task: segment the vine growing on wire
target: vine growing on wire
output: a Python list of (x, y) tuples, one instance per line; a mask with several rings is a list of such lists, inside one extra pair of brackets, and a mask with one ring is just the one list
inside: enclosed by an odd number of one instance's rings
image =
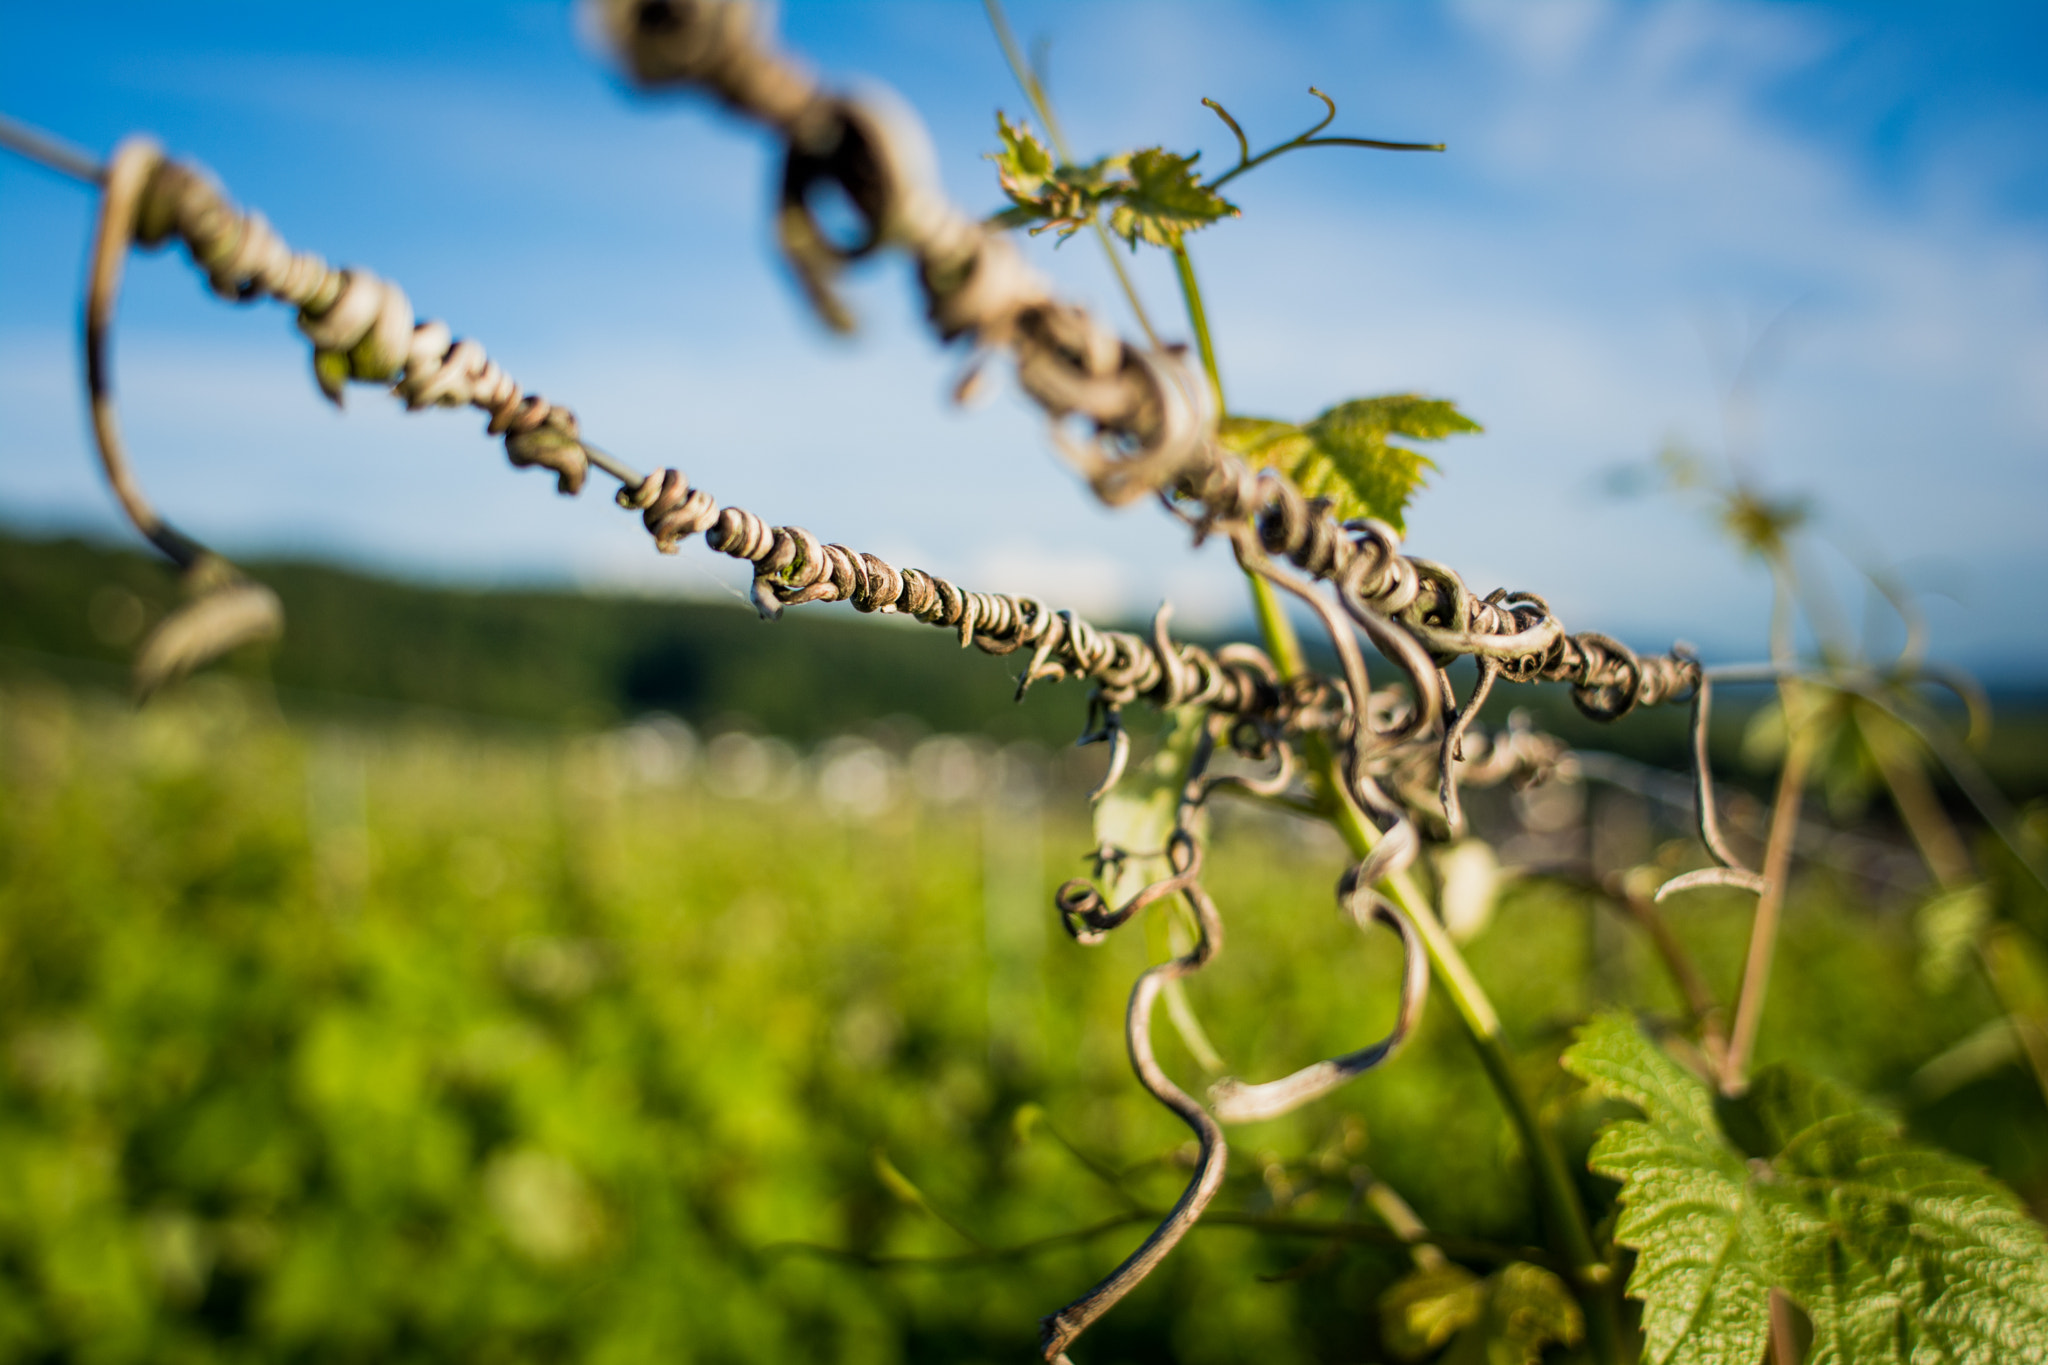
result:
[[(1186, 1190), (1121, 1264), (1041, 1323), (1042, 1354), (1058, 1361), (1202, 1219), (1224, 1182), (1231, 1126), (1289, 1113), (1395, 1061), (1434, 990), (1459, 1021), (1514, 1129), (1542, 1209), (1547, 1246), (1508, 1253), (1427, 1228), (1390, 1189), (1373, 1203), (1416, 1266), (1384, 1299), (1395, 1349), (1531, 1362), (1556, 1345), (1600, 1360), (1706, 1361), (2041, 1358), (2048, 1335), (2048, 1241), (2009, 1194), (1971, 1166), (1915, 1145), (1862, 1101), (1789, 1065), (1752, 1066), (1807, 779), (1834, 752), (1868, 756), (1949, 898), (1948, 927), (1998, 975), (2002, 942), (1967, 852), (1927, 796), (1929, 762), (1947, 768), (2023, 866), (2039, 875), (2008, 811), (1923, 698), (1922, 684), (1954, 681), (1924, 661), (1916, 631), (1898, 660), (1880, 667), (1838, 650), (1806, 663), (1791, 649), (1790, 515), (1742, 485), (1707, 492), (1785, 585), (1771, 661), (1711, 668), (1684, 647), (1644, 655), (1599, 632), (1570, 632), (1535, 592), (1471, 589), (1452, 568), (1402, 553), (1403, 511), (1433, 463), (1426, 444), (1480, 429), (1450, 402), (1413, 393), (1351, 398), (1298, 422), (1231, 410), (1189, 240), (1240, 213), (1223, 191), (1278, 157), (1322, 147), (1434, 153), (1442, 147), (1331, 134), (1339, 109), (1325, 93), (1313, 127), (1262, 149), (1222, 104), (1205, 100), (1236, 142), (1237, 162), (1209, 179), (1195, 156), (1153, 147), (1082, 159), (994, 1), (989, 14), (1029, 105), (1029, 117), (998, 115), (993, 163), (1007, 206), (987, 218), (960, 211), (920, 174), (922, 131), (881, 105), (826, 84), (778, 49), (753, 7), (735, 0), (607, 0), (598, 7), (621, 63), (644, 90), (694, 90), (773, 132), (786, 149), (775, 230), (796, 279), (828, 326), (855, 327), (834, 286), (847, 267), (886, 250), (910, 257), (935, 332), (967, 353), (963, 392), (999, 355), (1046, 416), (1052, 444), (1105, 504), (1154, 503), (1199, 541), (1222, 540), (1244, 571), (1262, 638), (1211, 649), (1174, 638), (1165, 606), (1145, 633), (1106, 629), (1028, 596), (970, 588), (726, 503), (673, 467), (645, 472), (587, 438), (571, 409), (514, 381), (478, 342), (416, 315), (398, 283), (297, 249), (204, 172), (138, 136), (101, 163), (19, 125), (0, 124), (7, 146), (97, 187), (100, 205), (85, 300), (85, 375), (106, 478), (131, 522), (182, 572), (188, 600), (141, 644), (134, 675), (141, 695), (284, 623), (276, 596), (157, 512), (131, 471), (117, 415), (111, 348), (123, 267), (133, 249), (179, 245), (223, 298), (268, 298), (295, 308), (319, 390), (338, 405), (351, 383), (385, 385), (410, 408), (475, 407), (515, 467), (547, 469), (570, 496), (600, 472), (665, 554), (692, 538), (751, 567), (751, 599), (764, 618), (815, 601), (913, 617), (1017, 663), (1017, 695), (1061, 679), (1088, 683), (1087, 741), (1108, 748), (1096, 801), (1096, 876), (1060, 888), (1059, 921), (1084, 946), (1156, 908), (1172, 926), (1173, 952), (1134, 983), (1124, 1029), (1137, 1082), (1191, 1130), (1198, 1148)], [(1596, 721), (1666, 704), (1690, 705), (1700, 867), (1652, 888), (1609, 889), (1648, 933), (1692, 1007), (1688, 1023), (1654, 1038), (1626, 1016), (1600, 1016), (1563, 1058), (1585, 1085), (1641, 1111), (1604, 1129), (1591, 1164), (1623, 1185), (1619, 1221), (1596, 1226), (1558, 1139), (1512, 1064), (1498, 1014), (1433, 902), (1422, 851), (1466, 834), (1461, 785), (1546, 781), (1572, 766), (1563, 745), (1521, 727), (1486, 732), (1475, 718), (1496, 686), (1556, 682)], [(1402, 975), (1392, 1030), (1368, 1045), (1267, 1080), (1223, 1075), (1181, 988), (1223, 952), (1225, 913), (1204, 885), (1207, 801), (1222, 792), (1331, 824), (1351, 851), (1335, 905), (1362, 932), (1384, 925), (1401, 947)], [(1751, 868), (1720, 828), (1705, 740), (1714, 688), (1739, 682), (1777, 686), (1785, 754), (1761, 860)], [(1660, 922), (1661, 902), (1708, 885), (1755, 897), (1750, 953), (1728, 1011)], [(1017, 230), (1096, 237), (1115, 268), (1143, 343), (1057, 296), (1009, 235)], [(1145, 309), (1120, 256), (1144, 248), (1171, 255), (1192, 350)], [(1199, 1096), (1166, 1072), (1152, 1044), (1159, 1002), (1214, 1076)], [(1173, 717), (1157, 754), (1134, 765), (1124, 713), (1144, 703)], [(2048, 1089), (2044, 1024), (2013, 1008), (2013, 1035)], [(1284, 599), (1320, 631), (1333, 671), (1313, 670)], [(852, 206), (852, 234), (824, 225), (824, 195)], [(1450, 666), (1468, 658), (1473, 681), (1460, 694)]]

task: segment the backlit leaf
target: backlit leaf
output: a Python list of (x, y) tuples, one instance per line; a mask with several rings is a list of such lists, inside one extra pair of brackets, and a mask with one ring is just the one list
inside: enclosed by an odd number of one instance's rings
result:
[(1914, 920), (1924, 951), (1920, 966), (1921, 981), (1931, 990), (1941, 992), (1952, 989), (1961, 977), (1994, 914), (1993, 890), (1981, 882), (1942, 892), (1921, 907)]
[(999, 184), (1011, 201), (1011, 207), (995, 215), (991, 221), (1003, 227), (1028, 227), (1033, 233), (1053, 229), (1063, 238), (1088, 225), (1102, 202), (1122, 180), (1125, 158), (1105, 158), (1083, 167), (1060, 165), (1025, 123), (1013, 124), (999, 111), (998, 130), (1002, 150), (987, 155), (997, 165)]
[(1486, 1293), (1479, 1276), (1461, 1266), (1448, 1262), (1420, 1268), (1389, 1287), (1379, 1301), (1384, 1339), (1389, 1352), (1405, 1360), (1418, 1359), (1442, 1347), (1456, 1335), (1479, 1320), (1485, 1309)]
[(999, 183), (1012, 205), (989, 220), (999, 226), (1057, 231), (1063, 238), (1086, 226), (1103, 207), (1110, 210), (1110, 228), (1134, 246), (1140, 241), (1166, 248), (1177, 246), (1186, 233), (1239, 211), (1202, 183), (1193, 167), (1195, 159), (1155, 148), (1102, 158), (1080, 166), (1059, 163), (1027, 125), (997, 114), (1001, 150), (987, 155), (997, 166)]
[(1036, 199), (1053, 173), (1055, 163), (1050, 151), (1040, 142), (1027, 123), (1012, 124), (1003, 113), (998, 112), (998, 131), (1003, 149), (987, 157), (996, 163), (1000, 185), (1012, 198), (1022, 202)]
[(1436, 462), (1418, 451), (1389, 439), (1436, 440), (1455, 434), (1480, 432), (1482, 428), (1447, 401), (1409, 394), (1353, 400), (1329, 409), (1303, 426), (1266, 418), (1232, 416), (1223, 422), (1219, 434), (1223, 444), (1255, 466), (1275, 468), (1311, 496), (1326, 497), (1339, 520), (1373, 516), (1402, 531), (1406, 506)]
[(1623, 1182), (1616, 1240), (1639, 1254), (1627, 1291), (1643, 1302), (1647, 1361), (1743, 1364), (1762, 1360), (1768, 1336), (1769, 1290), (1779, 1287), (1803, 1309), (1814, 1325), (1813, 1365), (1895, 1360), (1977, 1362), (2048, 1358), (2048, 1238), (2007, 1190), (1968, 1163), (1906, 1140), (1893, 1120), (1870, 1110), (1841, 1088), (1783, 1065), (1764, 1068), (1743, 1100), (1717, 1103), (1705, 1084), (1671, 1060), (1625, 1018), (1607, 1015), (1590, 1023), (1562, 1060), (1597, 1092), (1637, 1105), (1645, 1117), (1609, 1124), (1592, 1150), (1591, 1168)]
[(1237, 217), (1239, 210), (1201, 182), (1193, 167), (1195, 159), (1153, 148), (1132, 153), (1128, 159), (1128, 179), (1113, 188), (1110, 229), (1134, 246), (1140, 241), (1168, 249), (1179, 245), (1184, 235), (1225, 217)]
[(1518, 1261), (1483, 1279), (1457, 1264), (1441, 1262), (1420, 1268), (1391, 1287), (1380, 1299), (1383, 1335), (1389, 1352), (1403, 1360), (1417, 1360), (1451, 1344), (1442, 1361), (1474, 1365), (1538, 1365), (1547, 1345), (1577, 1345), (1583, 1334), (1583, 1314), (1563, 1280), (1546, 1269)]

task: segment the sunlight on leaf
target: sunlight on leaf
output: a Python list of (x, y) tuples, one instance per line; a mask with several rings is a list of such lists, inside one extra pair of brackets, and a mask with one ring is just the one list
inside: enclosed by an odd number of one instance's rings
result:
[(1946, 992), (1958, 983), (1994, 912), (1993, 894), (1989, 886), (1980, 883), (1939, 894), (1920, 908), (1915, 917), (1915, 926), (1924, 947), (1919, 972), (1924, 985), (1934, 992)]
[(1110, 229), (1134, 247), (1141, 241), (1167, 249), (1178, 246), (1185, 234), (1225, 217), (1236, 217), (1239, 210), (1205, 185), (1193, 167), (1198, 155), (1185, 157), (1157, 148), (1101, 158), (1082, 166), (1060, 164), (1025, 122), (1014, 123), (998, 112), (999, 151), (987, 155), (996, 164), (999, 183), (1012, 204), (990, 220), (1000, 226), (1056, 231), (1063, 240), (1088, 224), (1102, 207), (1110, 210)]
[(1639, 1253), (1627, 1292), (1643, 1302), (1647, 1361), (1743, 1364), (1762, 1359), (1769, 1333), (1769, 1290), (1780, 1288), (1803, 1309), (1814, 1326), (1813, 1361), (1936, 1360), (1983, 1363), (2038, 1357), (2048, 1334), (2048, 1238), (2009, 1191), (1973, 1165), (1906, 1140), (1897, 1125), (1831, 1083), (1782, 1065), (1762, 1069), (1746, 1097), (1718, 1103), (1705, 1085), (1661, 1051), (1625, 1017), (1609, 1015), (1588, 1023), (1562, 1061), (1597, 1093), (1636, 1105), (1645, 1117), (1608, 1124), (1591, 1152), (1591, 1169), (1624, 1182), (1615, 1240)]
[(1425, 473), (1438, 467), (1430, 457), (1389, 438), (1432, 441), (1484, 429), (1448, 401), (1407, 394), (1353, 400), (1331, 408), (1303, 426), (1266, 418), (1232, 416), (1225, 419), (1218, 434), (1224, 445), (1255, 466), (1272, 468), (1288, 476), (1309, 495), (1330, 498), (1332, 514), (1341, 519), (1375, 517), (1405, 532), (1405, 508), (1422, 485)]
[(1184, 235), (1225, 217), (1237, 217), (1240, 210), (1203, 184), (1193, 168), (1195, 159), (1153, 148), (1132, 153), (1128, 161), (1129, 180), (1114, 190), (1110, 221), (1111, 230), (1135, 247), (1139, 241), (1170, 249), (1179, 245)]

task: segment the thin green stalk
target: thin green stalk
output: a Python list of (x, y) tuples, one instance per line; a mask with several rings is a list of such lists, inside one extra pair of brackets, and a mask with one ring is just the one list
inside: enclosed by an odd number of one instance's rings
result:
[[(1432, 965), (1434, 980), (1449, 996), (1527, 1151), (1556, 1252), (1573, 1270), (1585, 1293), (1589, 1331), (1597, 1359), (1619, 1360), (1621, 1336), (1609, 1266), (1598, 1256), (1575, 1184), (1561, 1154), (1542, 1125), (1514, 1075), (1497, 1013), (1429, 902), (1405, 872), (1385, 881), (1383, 888), (1416, 924)], [(1320, 736), (1304, 736), (1304, 755), (1320, 793), (1324, 816), (1334, 824), (1356, 858), (1364, 858), (1381, 837), (1349, 798), (1333, 753)], [(1266, 650), (1284, 679), (1295, 677), (1307, 669), (1303, 649), (1270, 584), (1263, 577), (1246, 573)], [(1220, 414), (1228, 411), (1198, 280), (1184, 245), (1175, 245), (1173, 255), (1191, 330)]]
[(1162, 343), (1153, 326), (1111, 236), (1098, 217), (1091, 216), (1090, 223), (1096, 237), (1102, 246), (1110, 266), (1132, 311), (1152, 348), (1156, 351), (1162, 348)]
[[(1416, 925), (1431, 962), (1434, 981), (1449, 998), (1526, 1150), (1556, 1254), (1573, 1268), (1584, 1292), (1590, 1333), (1597, 1359), (1620, 1360), (1621, 1332), (1613, 1295), (1611, 1269), (1596, 1251), (1578, 1191), (1562, 1155), (1542, 1125), (1513, 1072), (1498, 1014), (1426, 897), (1405, 872), (1387, 880), (1382, 888)], [(1381, 836), (1347, 796), (1332, 750), (1318, 735), (1304, 736), (1304, 755), (1322, 801), (1324, 815), (1337, 829), (1356, 858), (1364, 859)], [(1250, 580), (1262, 636), (1269, 654), (1284, 679), (1304, 672), (1305, 660), (1300, 641), (1267, 581), (1252, 574)]]
[(1190, 257), (1184, 243), (1177, 242), (1171, 250), (1201, 362), (1214, 394), (1219, 414), (1225, 410), (1222, 385), (1205, 309)]
[[(1610, 1266), (1596, 1252), (1579, 1194), (1566, 1163), (1515, 1077), (1499, 1018), (1485, 992), (1429, 902), (1408, 874), (1402, 873), (1383, 881), (1381, 889), (1405, 911), (1418, 931), (1431, 962), (1434, 980), (1452, 1003), (1523, 1144), (1533, 1174), (1554, 1250), (1572, 1269), (1583, 1292), (1591, 1344), (1597, 1360), (1620, 1360), (1621, 1334)], [(1365, 858), (1381, 836), (1345, 794), (1330, 750), (1312, 737), (1305, 749), (1332, 800), (1331, 819), (1356, 858)]]
[(1269, 654), (1283, 679), (1299, 676), (1307, 670), (1306, 658), (1298, 636), (1270, 583), (1256, 574), (1247, 573), (1261, 635)]
[(1738, 1095), (1747, 1084), (1747, 1067), (1756, 1042), (1773, 963), (1775, 944), (1786, 890), (1806, 776), (1815, 746), (1802, 709), (1796, 716), (1791, 683), (1782, 687), (1787, 725), (1792, 728), (1774, 802), (1762, 872), (1765, 883), (1758, 900), (1726, 1054), (1719, 1079), (1723, 1094)]

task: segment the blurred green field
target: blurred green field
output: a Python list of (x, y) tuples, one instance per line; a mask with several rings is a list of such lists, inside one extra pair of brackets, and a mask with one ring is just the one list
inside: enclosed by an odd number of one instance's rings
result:
[[(907, 749), (842, 738), (808, 752), (746, 737), (700, 746), (678, 725), (514, 735), (444, 722), (286, 721), (263, 686), (201, 678), (139, 714), (114, 697), (24, 678), (0, 688), (0, 1359), (28, 1361), (1009, 1361), (1031, 1359), (1036, 1322), (1117, 1262), (1184, 1182), (1186, 1130), (1139, 1092), (1122, 1057), (1122, 1001), (1165, 927), (1132, 925), (1096, 949), (1058, 933), (1050, 891), (1083, 868), (1086, 805), (1044, 749), (950, 738)], [(1089, 1361), (1379, 1360), (1378, 1295), (1408, 1264), (1352, 1196), (1367, 1169), (1399, 1190), (1431, 1226), (1513, 1248), (1542, 1242), (1509, 1127), (1441, 1000), (1399, 1060), (1300, 1114), (1235, 1131), (1223, 1213), (1087, 1338)], [(1908, 1078), (1992, 1016), (1981, 989), (1923, 990), (1907, 915), (1858, 904), (1817, 874), (1794, 897), (1762, 1046), (1901, 1105), (1922, 1135), (1988, 1163), (2041, 1209), (2048, 1201), (2048, 1116), (2014, 1067), (1915, 1108)], [(1378, 1034), (1392, 1014), (1393, 940), (1359, 938), (1333, 910), (1341, 852), (1319, 832), (1241, 809), (1220, 816), (1211, 884), (1229, 925), (1225, 953), (1189, 994), (1233, 1071), (1261, 1079)], [(1579, 1157), (1599, 1117), (1553, 1064), (1572, 1024), (1606, 1001), (1669, 1012), (1676, 1002), (1653, 961), (1610, 915), (1554, 884), (1522, 881), (1468, 950), (1506, 1018), (1527, 1080)], [(1742, 950), (1743, 906), (1706, 895), (1677, 924), (1724, 992)], [(1201, 1070), (1163, 1026), (1167, 1066), (1192, 1086)], [(1106, 1222), (1103, 1231), (1020, 1256), (1007, 1248)], [(1335, 1242), (1286, 1225), (1335, 1221), (1370, 1239)]]

